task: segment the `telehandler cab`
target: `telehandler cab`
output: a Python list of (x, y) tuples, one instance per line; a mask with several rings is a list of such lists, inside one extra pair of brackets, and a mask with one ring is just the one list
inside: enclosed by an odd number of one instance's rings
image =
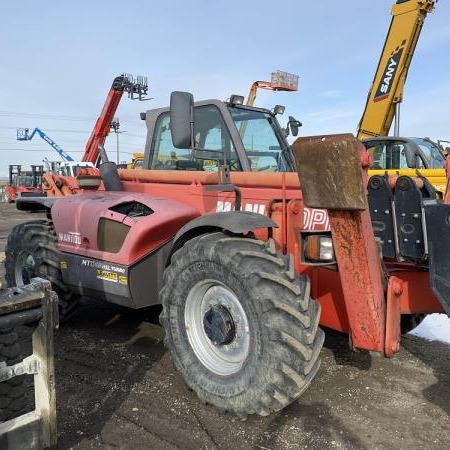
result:
[(401, 332), (411, 330), (426, 312), (450, 312), (447, 258), (450, 245), (447, 241), (449, 206), (437, 203), (426, 180), (376, 176), (367, 181), (364, 170), (370, 163), (362, 145), (350, 135), (298, 139), (291, 150), (273, 111), (241, 105), (233, 95), (228, 103), (215, 100), (194, 103), (191, 93), (173, 92), (170, 106), (141, 114), (148, 130), (143, 170), (116, 170), (103, 154), (100, 169), (105, 189), (57, 198), (19, 199), (17, 207), (23, 210), (46, 210), (48, 219), (29, 222), (13, 227), (8, 239), (5, 262), (9, 285), (23, 285), (36, 274), (50, 280), (60, 299), (60, 314), (63, 319), (72, 315), (80, 295), (93, 296), (136, 309), (162, 302), (161, 322), (166, 332), (165, 342), (186, 382), (202, 400), (241, 416), (256, 413), (264, 416), (291, 403), (307, 388), (319, 367), (324, 334), (318, 323), (349, 334), (352, 347), (376, 351), (390, 357), (398, 350)]

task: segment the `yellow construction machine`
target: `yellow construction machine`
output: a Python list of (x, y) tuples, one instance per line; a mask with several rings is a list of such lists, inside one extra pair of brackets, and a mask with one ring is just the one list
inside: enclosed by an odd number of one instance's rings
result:
[[(389, 173), (398, 173), (402, 175), (415, 176), (418, 169), (421, 176), (426, 177), (441, 194), (445, 191), (446, 179), (444, 167), (445, 155), (442, 146), (426, 138), (418, 138), (408, 139), (399, 137), (400, 104), (402, 103), (404, 86), (409, 68), (424, 21), (428, 13), (434, 10), (436, 0), (397, 0), (391, 11), (392, 18), (390, 26), (367, 99), (364, 111), (358, 127), (357, 136), (365, 145), (374, 158), (371, 175)], [(395, 117), (394, 137), (387, 136)]]

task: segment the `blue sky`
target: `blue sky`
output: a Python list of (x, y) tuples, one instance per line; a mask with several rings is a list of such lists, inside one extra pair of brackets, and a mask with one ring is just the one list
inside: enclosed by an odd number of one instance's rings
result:
[[(113, 78), (123, 72), (148, 76), (150, 101), (142, 103), (123, 98), (117, 113), (124, 133), (120, 135), (121, 159), (130, 159), (132, 151), (143, 151), (146, 131), (138, 112), (167, 105), (171, 90), (188, 90), (199, 100), (209, 98), (227, 99), (231, 94), (247, 95), (251, 83), (256, 80), (269, 80), (271, 71), (280, 70), (299, 74), (299, 91), (294, 93), (277, 93), (259, 91), (256, 106), (272, 107), (276, 104), (286, 105), (286, 116), (279, 121), (284, 125), (289, 114), (303, 122), (302, 135), (355, 132), (390, 23), (390, 9), (395, 0), (358, 0), (309, 2), (237, 1), (173, 1), (157, 2), (134, 0), (123, 2), (109, 0), (68, 2), (17, 0), (3, 2), (0, 35), (2, 62), (0, 73), (0, 176), (6, 176), (8, 164), (39, 164), (45, 156), (53, 161), (59, 158), (55, 151), (38, 136), (30, 142), (16, 142), (16, 128), (41, 128), (74, 158), (82, 157), (86, 141), (100, 112)], [(427, 17), (409, 72), (402, 106), (401, 135), (450, 139), (450, 6), (448, 1), (440, 0), (434, 13)], [(115, 151), (115, 136), (110, 135), (105, 146), (112, 155)]]

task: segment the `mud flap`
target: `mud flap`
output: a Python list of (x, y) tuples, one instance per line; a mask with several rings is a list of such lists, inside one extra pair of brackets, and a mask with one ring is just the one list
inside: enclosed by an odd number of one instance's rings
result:
[(448, 316), (450, 316), (450, 219), (450, 205), (446, 205), (435, 201), (424, 202), (424, 208), (426, 220), (429, 260), (429, 270), (432, 289)]

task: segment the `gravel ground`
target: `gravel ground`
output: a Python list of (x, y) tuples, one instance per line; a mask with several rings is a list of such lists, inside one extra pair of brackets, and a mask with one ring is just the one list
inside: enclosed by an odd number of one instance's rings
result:
[[(311, 386), (299, 400), (281, 412), (264, 418), (254, 416), (243, 422), (233, 416), (220, 414), (211, 406), (202, 404), (193, 393), (187, 389), (181, 377), (174, 369), (170, 355), (162, 345), (163, 332), (157, 321), (159, 312), (156, 308), (139, 311), (132, 311), (90, 299), (84, 299), (76, 315), (56, 332), (56, 375), (58, 418), (58, 448), (70, 449), (335, 449), (450, 449), (450, 347), (411, 336), (404, 338), (400, 353), (390, 360), (369, 352), (353, 352), (348, 349), (346, 336), (325, 329), (327, 337), (322, 353), (322, 366)], [(10, 228), (21, 221), (30, 219), (30, 215), (16, 211), (14, 206), (2, 203), (0, 207), (0, 261), (3, 257), (5, 240)], [(5, 275), (1, 264), (0, 279)]]

